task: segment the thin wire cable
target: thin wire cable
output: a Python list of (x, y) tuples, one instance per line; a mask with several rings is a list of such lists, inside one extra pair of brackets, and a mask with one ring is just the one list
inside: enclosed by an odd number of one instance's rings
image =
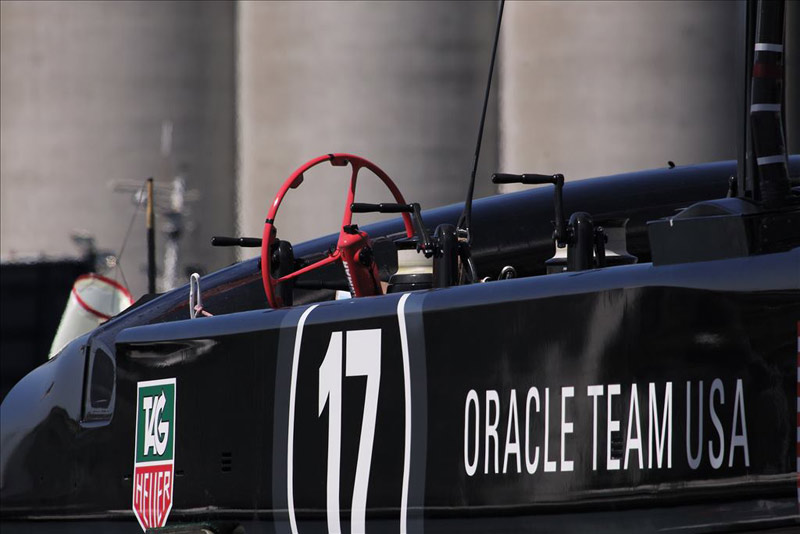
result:
[[(124, 274), (124, 272), (121, 266), (118, 262), (116, 266), (122, 278), (123, 283), (125, 288), (129, 290), (130, 287)], [(115, 280), (116, 282), (116, 278), (115, 276)]]
[(144, 196), (144, 191), (146, 186), (146, 182), (139, 191), (138, 194), (138, 201), (135, 209), (129, 222), (124, 239), (120, 248), (120, 251), (117, 256), (117, 264), (119, 265), (126, 247), (127, 242), (130, 236), (131, 231), (137, 215), (141, 207)]
[(490, 65), (479, 128), (478, 136), (468, 190), (464, 208), (458, 222), (457, 226), (459, 230), (466, 230), (468, 242), (472, 240), (471, 231), (471, 215), (475, 181), (483, 135), (485, 122), (492, 81), (495, 62), (500, 32), (504, 4), (504, 0), (500, 0), (495, 37), (494, 40)]
[(122, 258), (136, 218), (142, 206), (144, 195), (144, 191), (146, 187), (146, 181), (137, 193), (138, 197), (138, 202), (129, 222), (125, 235), (117, 256), (114, 274), (114, 280), (117, 281), (117, 270), (122, 278), (124, 285), (128, 290), (130, 289), (122, 267)]

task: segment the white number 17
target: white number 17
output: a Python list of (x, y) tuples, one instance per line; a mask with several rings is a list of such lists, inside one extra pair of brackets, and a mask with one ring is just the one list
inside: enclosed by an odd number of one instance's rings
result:
[[(381, 329), (347, 331), (346, 377), (367, 376), (367, 381), (351, 511), (351, 528), (353, 533), (365, 533), (365, 511), (374, 438), (380, 379)], [(341, 534), (339, 497), (341, 452), (342, 411), (342, 332), (333, 332), (325, 357), (319, 368), (319, 417), (328, 405), (328, 427), (327, 490), (327, 521), (329, 534)]]

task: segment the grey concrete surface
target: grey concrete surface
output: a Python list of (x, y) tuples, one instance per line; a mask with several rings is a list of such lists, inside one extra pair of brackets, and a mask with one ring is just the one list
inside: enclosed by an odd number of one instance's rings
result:
[[(129, 196), (113, 193), (108, 183), (116, 179), (143, 182), (147, 176), (155, 176), (157, 182), (171, 179), (171, 168), (187, 164), (189, 187), (202, 190), (203, 198), (193, 206), (196, 230), (183, 241), (184, 264), (198, 263), (212, 270), (233, 261), (233, 251), (208, 247), (208, 234), (234, 232), (235, 128), (234, 103), (235, 4), (219, 2), (4, 2), (0, 3), (0, 81), (0, 198), (0, 254), (4, 261), (35, 256), (73, 256), (78, 253), (69, 236), (79, 228), (95, 236), (99, 247), (118, 251), (135, 208)], [(145, 218), (139, 213), (121, 263), (135, 297), (145, 292)], [(160, 150), (162, 121), (173, 121), (173, 158), (169, 165), (162, 161)]]
[(711, 1), (623, 2), (509, 2), (502, 40), (500, 119), (500, 168), (507, 172), (563, 173), (569, 180), (667, 165), (669, 159), (679, 165), (736, 158), (736, 89), (741, 66), (736, 64), (737, 28), (737, 8), (734, 2)]

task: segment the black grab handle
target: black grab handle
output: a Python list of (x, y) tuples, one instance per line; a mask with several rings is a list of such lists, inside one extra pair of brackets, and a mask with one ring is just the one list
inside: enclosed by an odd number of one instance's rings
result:
[(541, 184), (553, 184), (555, 187), (554, 196), (555, 230), (553, 236), (558, 246), (562, 247), (566, 245), (568, 239), (566, 222), (563, 213), (563, 208), (562, 191), (565, 179), (562, 174), (545, 175), (543, 174), (518, 174), (496, 173), (492, 175), (492, 182), (496, 184), (505, 184), (518, 183), (530, 185)]
[(408, 204), (386, 203), (373, 204), (369, 203), (351, 203), (351, 212), (356, 213), (413, 213), (413, 205)]
[(248, 247), (260, 247), (262, 244), (262, 238), (242, 237), (213, 236), (211, 239), (212, 246), (225, 247), (231, 246)]
[(559, 175), (529, 174), (519, 174), (497, 173), (492, 175), (492, 182), (496, 184), (505, 184), (518, 183), (531, 185), (540, 184), (556, 184)]

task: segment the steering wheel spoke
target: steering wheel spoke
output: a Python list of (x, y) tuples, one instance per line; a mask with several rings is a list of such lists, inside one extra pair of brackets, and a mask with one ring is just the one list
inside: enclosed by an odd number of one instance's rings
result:
[(287, 281), (314, 270), (335, 262), (339, 259), (338, 255), (334, 254), (304, 267), (277, 279), (278, 280), (273, 279), (275, 284)]

